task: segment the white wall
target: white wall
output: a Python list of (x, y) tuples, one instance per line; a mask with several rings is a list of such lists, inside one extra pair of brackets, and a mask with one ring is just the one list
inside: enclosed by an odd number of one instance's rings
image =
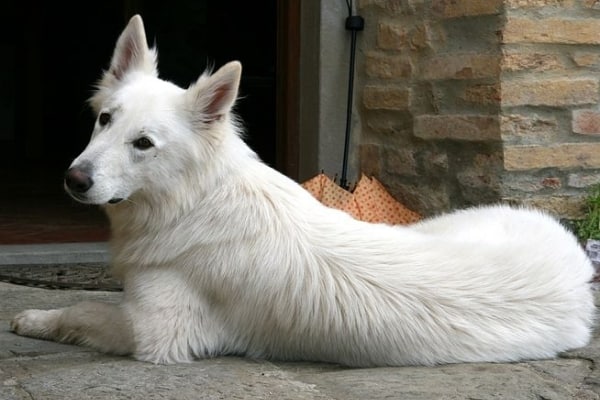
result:
[[(345, 20), (348, 14), (345, 0), (324, 0), (318, 1), (303, 2), (301, 15), (300, 84), (300, 181), (305, 180), (322, 171), (331, 178), (341, 175), (346, 124), (346, 115), (351, 32), (345, 29)], [(356, 159), (355, 146), (350, 145), (347, 181), (356, 182)], [(351, 143), (357, 143), (359, 131), (358, 127), (353, 120)], [(355, 85), (354, 101), (357, 98)]]

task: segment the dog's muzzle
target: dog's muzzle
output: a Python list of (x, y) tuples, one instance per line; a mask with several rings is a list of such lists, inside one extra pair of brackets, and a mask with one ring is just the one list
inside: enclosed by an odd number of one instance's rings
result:
[(66, 188), (76, 197), (78, 197), (84, 194), (93, 186), (94, 182), (91, 176), (91, 167), (86, 164), (82, 164), (82, 165), (69, 168), (66, 173), (64, 180)]
[[(92, 168), (91, 163), (83, 162), (70, 168), (69, 168), (65, 174), (64, 181), (64, 185), (67, 192), (76, 200), (85, 203), (91, 203), (87, 193), (94, 184), (94, 181), (92, 177)], [(121, 197), (115, 197), (108, 200), (108, 204), (117, 204), (125, 199)]]

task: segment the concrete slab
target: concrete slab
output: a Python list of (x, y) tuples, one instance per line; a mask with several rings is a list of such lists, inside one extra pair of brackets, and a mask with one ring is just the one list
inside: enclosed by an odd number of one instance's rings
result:
[(91, 242), (87, 243), (34, 244), (20, 245), (0, 245), (0, 265), (32, 265), (55, 264), (82, 263), (107, 263), (109, 259), (108, 246), (107, 242)]

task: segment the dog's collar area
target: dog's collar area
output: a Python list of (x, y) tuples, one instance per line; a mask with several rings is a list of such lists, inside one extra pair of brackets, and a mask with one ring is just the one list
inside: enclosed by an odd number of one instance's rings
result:
[(113, 198), (108, 201), (109, 204), (116, 204), (122, 201), (124, 199), (122, 198)]

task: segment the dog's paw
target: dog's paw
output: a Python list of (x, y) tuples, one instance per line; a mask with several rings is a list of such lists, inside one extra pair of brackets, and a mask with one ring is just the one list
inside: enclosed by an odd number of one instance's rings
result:
[(47, 339), (52, 337), (56, 329), (56, 325), (60, 311), (58, 310), (37, 310), (26, 310), (16, 315), (10, 323), (10, 330), (19, 335)]

